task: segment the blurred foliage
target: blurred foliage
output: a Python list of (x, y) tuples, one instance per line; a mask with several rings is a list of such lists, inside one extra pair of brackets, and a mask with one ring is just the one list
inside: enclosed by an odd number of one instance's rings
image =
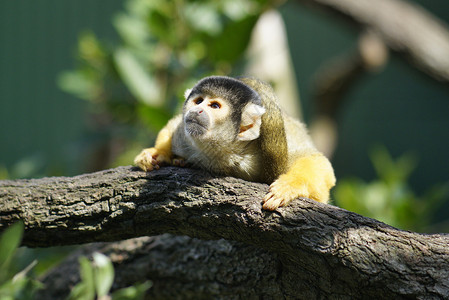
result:
[(80, 272), (81, 282), (76, 285), (71, 291), (71, 293), (68, 298), (70, 300), (79, 300), (110, 299), (115, 300), (138, 299), (143, 299), (146, 291), (151, 287), (151, 283), (148, 281), (134, 286), (118, 290), (111, 294), (109, 294), (114, 280), (114, 269), (112, 264), (108, 257), (99, 253), (93, 253), (93, 261), (91, 262), (85, 257), (80, 257)]
[(155, 132), (162, 128), (179, 107), (183, 100), (183, 92), (194, 84), (198, 79), (211, 74), (225, 74), (238, 73), (244, 62), (244, 54), (249, 42), (252, 29), (262, 12), (274, 5), (274, 0), (251, 0), (207, 1), (185, 0), (168, 1), (162, 0), (128, 0), (125, 6), (125, 10), (114, 18), (113, 23), (120, 38), (119, 46), (102, 42), (91, 32), (87, 31), (80, 36), (77, 51), (78, 69), (61, 74), (59, 84), (64, 90), (90, 102), (96, 114), (95, 122), (110, 130), (117, 130), (109, 139), (120, 137), (120, 149), (114, 153), (112, 166), (123, 163), (129, 164), (134, 156), (144, 145), (136, 141), (148, 141), (148, 130)]
[(0, 238), (0, 299), (4, 300), (25, 299), (32, 299), (35, 292), (40, 288), (42, 288), (42, 284), (27, 275), (37, 262), (35, 260), (21, 271), (17, 272), (15, 271), (16, 257), (16, 252), (21, 242), (24, 228), (24, 224), (20, 222), (15, 224), (3, 232)]
[[(22, 222), (18, 222), (4, 231), (0, 237), (0, 300), (21, 300), (32, 299), (37, 290), (44, 288), (43, 284), (35, 279), (31, 271), (38, 265), (37, 260), (34, 260), (20, 271), (16, 270), (22, 259), (18, 258), (20, 254), (20, 250), (25, 248), (19, 248), (23, 236), (24, 226)], [(126, 288), (118, 290), (111, 294), (110, 292), (114, 279), (114, 268), (109, 258), (102, 254), (98, 253), (94, 253), (92, 263), (85, 257), (80, 257), (80, 273), (81, 281), (72, 289), (68, 299), (84, 300), (103, 299), (123, 300), (132, 299), (143, 299), (145, 292), (152, 286), (149, 281)], [(48, 269), (48, 264), (44, 269)]]
[(24, 178), (43, 177), (45, 173), (45, 159), (43, 159), (41, 155), (37, 154), (32, 155), (22, 159), (17, 162), (9, 168), (7, 168), (4, 166), (0, 165), (0, 179), (15, 179)]
[[(341, 207), (360, 214), (369, 217), (382, 221), (397, 228), (421, 232), (426, 231), (434, 231), (430, 225), (436, 214), (442, 207), (449, 194), (449, 182), (445, 185), (437, 186), (433, 188), (420, 197), (415, 194), (407, 182), (416, 165), (416, 159), (411, 154), (406, 154), (394, 160), (384, 147), (376, 147), (371, 154), (371, 160), (377, 175), (378, 179), (371, 182), (367, 183), (358, 178), (341, 180), (334, 189), (333, 194), (336, 204)], [(449, 228), (445, 228), (446, 232)]]

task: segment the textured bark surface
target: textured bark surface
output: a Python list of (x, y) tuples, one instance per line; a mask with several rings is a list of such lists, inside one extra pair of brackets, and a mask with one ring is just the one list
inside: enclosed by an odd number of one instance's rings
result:
[(369, 28), (378, 34), (389, 47), (397, 51), (405, 53), (411, 58), (414, 63), (434, 77), (445, 82), (449, 81), (449, 30), (447, 25), (419, 6), (406, 1), (396, 0), (298, 0), (298, 2), (314, 5), (337, 12), (360, 25)]
[[(23, 244), (33, 247), (87, 243), (98, 241), (116, 241), (128, 238), (169, 233), (203, 239), (227, 239), (207, 242), (178, 237), (170, 238), (173, 247), (164, 252), (163, 247), (143, 246), (137, 256), (130, 252), (131, 262), (146, 254), (141, 265), (154, 260), (160, 265), (166, 262), (167, 270), (164, 276), (178, 282), (180, 297), (184, 298), (201, 290), (213, 291), (216, 284), (222, 295), (235, 295), (237, 282), (249, 291), (248, 298), (279, 293), (287, 298), (321, 298), (348, 299), (358, 298), (393, 299), (406, 298), (441, 299), (449, 297), (449, 235), (427, 235), (401, 231), (377, 221), (331, 206), (304, 199), (297, 200), (291, 205), (273, 212), (262, 211), (260, 200), (268, 189), (267, 185), (248, 182), (231, 177), (216, 178), (200, 171), (170, 167), (149, 173), (138, 171), (130, 167), (119, 168), (68, 178), (47, 178), (32, 180), (0, 181), (0, 230), (18, 220), (23, 220), (26, 227)], [(202, 256), (201, 251), (208, 251), (220, 261), (229, 255), (218, 243), (224, 244), (234, 262), (218, 264), (201, 274), (202, 259), (194, 260), (195, 255)], [(238, 267), (249, 274), (254, 270), (256, 283), (248, 279), (235, 279)], [(165, 267), (159, 267), (158, 271), (146, 273), (145, 278), (156, 280)], [(138, 264), (129, 270), (138, 274)], [(230, 282), (219, 278), (219, 274), (230, 278)], [(155, 291), (164, 289), (163, 285), (154, 287)], [(270, 286), (265, 282), (266, 278), (272, 278)], [(188, 272), (198, 273), (197, 278)], [(266, 287), (267, 293), (260, 292)]]
[(89, 256), (94, 252), (101, 252), (109, 256), (114, 264), (116, 278), (113, 289), (126, 287), (145, 280), (151, 280), (153, 285), (148, 294), (148, 299), (261, 299), (281, 299), (285, 296), (282, 290), (282, 266), (277, 256), (263, 249), (237, 242), (224, 240), (206, 241), (184, 236), (173, 236), (166, 234), (161, 236), (149, 237), (143, 237), (109, 244), (102, 243), (89, 245), (72, 254), (62, 265), (52, 271), (44, 278), (43, 283), (51, 288), (41, 290), (35, 300), (65, 299), (70, 291), (70, 287), (75, 285), (79, 280), (78, 259), (80, 255)]

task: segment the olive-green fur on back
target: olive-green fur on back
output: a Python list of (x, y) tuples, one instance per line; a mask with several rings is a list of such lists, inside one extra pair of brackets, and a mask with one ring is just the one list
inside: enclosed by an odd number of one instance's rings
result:
[(263, 105), (267, 112), (262, 117), (262, 124), (258, 141), (263, 157), (263, 173), (261, 176), (260, 181), (267, 183), (271, 183), (280, 175), (286, 172), (288, 161), (288, 149), (286, 135), (282, 113), (280, 108), (274, 91), (270, 85), (258, 79), (249, 77), (240, 77), (239, 80), (240, 80), (252, 88), (258, 93), (262, 100)]

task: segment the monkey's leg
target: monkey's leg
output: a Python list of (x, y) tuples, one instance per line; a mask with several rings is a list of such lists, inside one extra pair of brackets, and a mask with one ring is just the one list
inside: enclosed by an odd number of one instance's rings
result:
[(267, 210), (274, 210), (280, 206), (286, 205), (292, 200), (299, 197), (304, 197), (313, 199), (320, 202), (327, 203), (329, 199), (329, 190), (334, 186), (336, 181), (332, 167), (328, 159), (321, 154), (315, 154), (298, 158), (289, 169), (286, 174), (282, 175), (270, 185), (269, 193), (265, 196), (264, 201), (263, 208)]

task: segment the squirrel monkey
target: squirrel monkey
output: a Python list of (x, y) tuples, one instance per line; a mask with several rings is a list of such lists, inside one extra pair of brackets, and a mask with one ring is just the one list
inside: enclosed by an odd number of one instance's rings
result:
[(295, 198), (304, 197), (327, 203), (329, 199), (329, 190), (334, 186), (336, 180), (329, 160), (316, 150), (303, 124), (286, 115), (279, 107), (273, 90), (269, 84), (254, 78), (243, 77), (237, 79), (221, 76), (211, 76), (200, 80), (191, 90), (187, 90), (182, 114), (175, 116), (159, 133), (154, 147), (143, 150), (135, 159), (134, 163), (146, 172), (167, 164), (182, 166), (188, 164), (218, 174), (237, 177), (247, 180), (271, 184), (268, 193), (263, 200), (263, 209), (274, 210), (280, 206), (286, 205)]

